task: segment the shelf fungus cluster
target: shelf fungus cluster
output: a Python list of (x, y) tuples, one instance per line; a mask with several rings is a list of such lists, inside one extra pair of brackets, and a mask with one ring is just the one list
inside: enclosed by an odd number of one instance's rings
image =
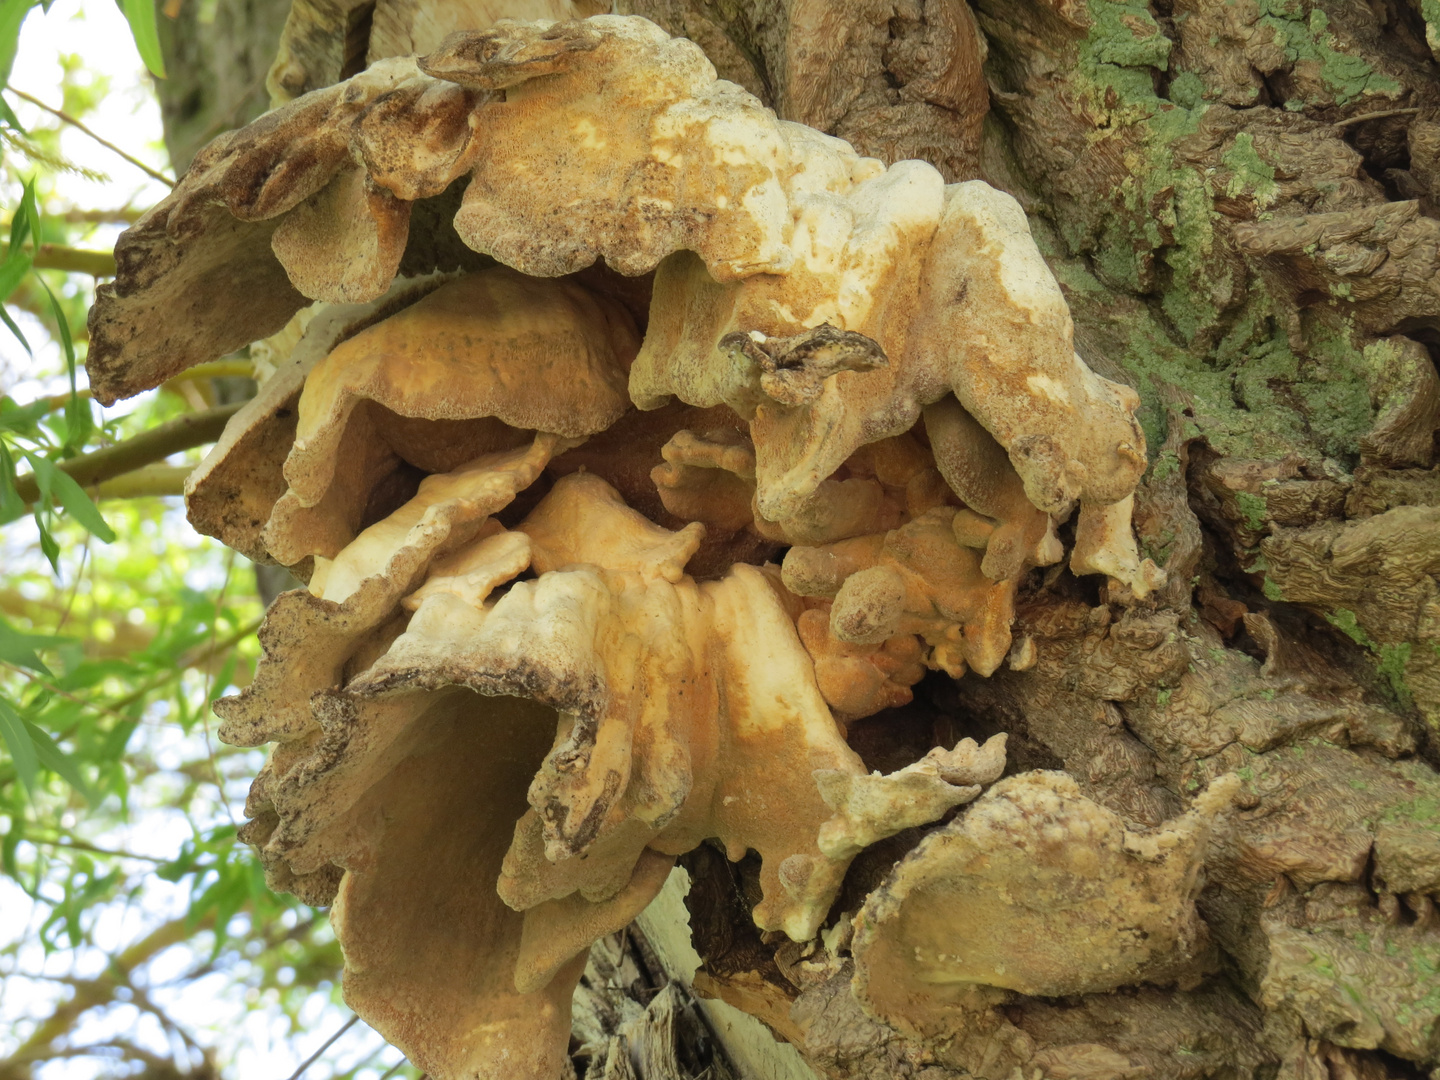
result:
[[(333, 909), (352, 1007), (434, 1076), (551, 1077), (562, 1071), (571, 993), (592, 941), (628, 923), (657, 893), (678, 856), (707, 841), (761, 862), (757, 926), (805, 942), (826, 922), (851, 859), (885, 836), (942, 819), (1003, 775), (1005, 736), (940, 748), (896, 773), (870, 773), (846, 740), (847, 724), (905, 702), (927, 669), (971, 679), (1034, 660), (1010, 636), (1017, 589), (1030, 570), (1066, 557), (1056, 528), (1076, 516), (1069, 565), (1143, 597), (1162, 577), (1137, 551), (1129, 514), (1146, 453), (1131, 390), (1096, 376), (1074, 352), (1069, 312), (1014, 200), (977, 181), (949, 186), (924, 162), (882, 163), (774, 114), (716, 73), (697, 47), (637, 18), (603, 17), (564, 23), (512, 23), (453, 35), (429, 57), (380, 61), (348, 81), (309, 93), (209, 145), (171, 195), (125, 235), (92, 317), (91, 380), (108, 403), (266, 335), (277, 365), (189, 482), (190, 520), (253, 559), (287, 565), (309, 586), (280, 595), (260, 632), (265, 655), (251, 687), (217, 705), (227, 742), (275, 746), (251, 793), (245, 837), (262, 853), (272, 885)], [(1051, 773), (1012, 776), (914, 851), (858, 917), (857, 977), (883, 1013), (937, 975), (915, 949), (946, 953), (948, 894), (976, 908), (963, 948), (981, 952), (993, 925), (1053, 942), (1081, 900), (1137, 922), (1071, 957), (1051, 952), (1003, 978), (963, 963), (941, 980), (1062, 993), (1136, 978), (1186, 950), (1203, 815), (1141, 840)], [(1006, 885), (1062, 898), (1003, 913)], [(1004, 846), (982, 873), (966, 863)]]

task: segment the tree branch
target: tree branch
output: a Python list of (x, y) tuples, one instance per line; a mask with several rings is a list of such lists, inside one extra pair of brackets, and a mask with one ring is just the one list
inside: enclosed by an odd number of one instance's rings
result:
[(103, 138), (79, 120), (8, 84), (5, 88), (10, 92), (60, 119), (81, 131), (100, 144), (118, 155), (153, 178), (173, 188), (176, 182), (150, 167), (128, 153), (115, 144)]
[(94, 277), (110, 277), (116, 274), (116, 263), (112, 252), (82, 249), (47, 243), (35, 248), (33, 266), (38, 269), (51, 269), (84, 273)]
[[(238, 402), (184, 416), (157, 426), (121, 443), (59, 463), (57, 467), (86, 488), (162, 460), (174, 453), (215, 441), (220, 435), (229, 419), (244, 403)], [(17, 478), (16, 489), (23, 502), (32, 503), (39, 499), (39, 486), (32, 473)]]
[[(40, 244), (32, 253), (32, 266), (37, 269), (50, 269), (88, 274), (93, 277), (110, 277), (116, 274), (116, 264), (112, 252), (75, 248), (54, 244)], [(8, 255), (9, 244), (0, 244), (0, 259)]]
[[(199, 364), (167, 379), (162, 388), (184, 381), (214, 378), (237, 377), (254, 378), (254, 366), (252, 360), (222, 360)], [(51, 411), (63, 409), (72, 398), (68, 391), (36, 399), (20, 408), (27, 409), (43, 399)], [(88, 388), (81, 388), (76, 392), (79, 398), (89, 400), (92, 395)], [(0, 244), (0, 256), (5, 248)]]
[(199, 930), (209, 928), (215, 919), (212, 911), (192, 925), (184, 915), (165, 923), (112, 958), (105, 973), (92, 980), (75, 983), (75, 995), (55, 1009), (17, 1049), (11, 1057), (0, 1062), (0, 1080), (27, 1080), (30, 1064), (56, 1056), (55, 1044), (70, 1031), (81, 1015), (93, 1008), (108, 1004), (115, 999), (116, 991), (128, 985), (131, 972), (163, 951), (190, 938)]
[(170, 860), (161, 857), (139, 854), (127, 851), (103, 848), (83, 841), (71, 838), (41, 837), (26, 834), (22, 841), (34, 844), (87, 852), (104, 856), (126, 859), (141, 860), (157, 864), (162, 864)]
[(111, 223), (132, 224), (145, 212), (137, 208), (126, 207), (109, 210), (72, 209), (55, 216), (69, 223), (84, 223), (107, 224)]
[(103, 482), (90, 489), (90, 494), (97, 500), (176, 496), (183, 496), (186, 479), (193, 470), (192, 466), (185, 465), (179, 466), (153, 465), (126, 473), (120, 476)]

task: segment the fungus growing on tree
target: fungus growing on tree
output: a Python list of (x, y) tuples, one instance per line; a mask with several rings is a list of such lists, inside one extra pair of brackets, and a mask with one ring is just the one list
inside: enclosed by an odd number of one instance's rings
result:
[[(1062, 776), (1032, 770), (1003, 780), (1006, 738), (939, 740), (915, 761), (869, 770), (846, 728), (906, 702), (928, 670), (971, 682), (1044, 663), (1032, 636), (1013, 640), (1018, 595), (1029, 571), (1063, 561), (1060, 527), (1075, 514), (1070, 570), (1108, 575), (1131, 601), (1151, 595), (1166, 578), (1139, 553), (1130, 519), (1147, 452), (1132, 389), (1097, 376), (1076, 353), (1069, 311), (1015, 200), (978, 181), (949, 185), (925, 162), (885, 164), (774, 114), (716, 73), (699, 49), (640, 18), (605, 17), (456, 33), (426, 57), (382, 59), (344, 83), (313, 90), (205, 149), (172, 194), (121, 239), (117, 282), (102, 288), (92, 319), (91, 376), (97, 398), (110, 402), (287, 326), (288, 353), (190, 481), (190, 520), (256, 560), (280, 562), (309, 583), (276, 599), (260, 635), (265, 654), (252, 687), (218, 705), (227, 742), (275, 746), (251, 793), (245, 838), (261, 852), (272, 885), (333, 908), (353, 1008), (434, 1076), (556, 1077), (565, 1059), (569, 1001), (590, 945), (646, 908), (678, 858), (712, 841), (733, 861), (758, 855), (755, 926), (809, 943), (830, 917), (852, 861), (881, 841), (980, 802), (929, 836), (863, 904), (853, 951), (862, 999), (894, 1023), (937, 977), (906, 950), (945, 950), (952, 920), (924, 896), (958, 888), (981, 913), (967, 935), (1034, 936), (1033, 964), (997, 981), (963, 964), (939, 980), (1058, 995), (1113, 987), (1179, 968), (1199, 940), (1192, 902), (1204, 829), (1219, 794), (1158, 835), (1131, 829)], [(1059, 958), (1054, 913), (1136, 926)], [(1046, 903), (1002, 909), (978, 896), (989, 887), (1048, 890)], [(990, 877), (971, 875), (964, 861), (980, 850), (996, 859)]]
[(1129, 832), (1115, 814), (1083, 796), (1072, 778), (1063, 773), (1032, 771), (996, 783), (967, 815), (929, 834), (870, 896), (857, 918), (854, 942), (857, 993), (881, 1016), (902, 1027), (937, 1030), (959, 1026), (967, 1005), (1003, 1002), (1005, 990), (1048, 997), (1103, 991), (1171, 973), (1200, 957), (1206, 934), (1194, 906), (1210, 820), (1229, 803), (1237, 784), (1232, 776), (1216, 782), (1184, 817), (1152, 831)]

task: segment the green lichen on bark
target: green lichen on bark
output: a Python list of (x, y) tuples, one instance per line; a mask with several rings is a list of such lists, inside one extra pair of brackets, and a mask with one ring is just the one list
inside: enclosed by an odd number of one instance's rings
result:
[(1365, 630), (1354, 611), (1341, 607), (1325, 615), (1327, 621), (1371, 654), (1377, 673), (1385, 678), (1400, 704), (1407, 708), (1413, 703), (1413, 696), (1405, 680), (1406, 670), (1413, 652), (1413, 645), (1409, 642), (1383, 644), (1377, 641)]
[(1440, 51), (1440, 0), (1422, 0), (1421, 6), (1422, 16), (1425, 22), (1425, 27), (1427, 43), (1433, 51)]
[[(1099, 322), (1123, 320), (1127, 331), (1112, 357), (1142, 396), (1142, 424), (1153, 448), (1166, 436), (1165, 412), (1175, 389), (1188, 398), (1195, 431), (1224, 455), (1262, 459), (1305, 448), (1315, 465), (1332, 458), (1348, 469), (1358, 461), (1360, 439), (1373, 427), (1372, 387), (1376, 363), (1349, 327), (1329, 317), (1304, 315), (1304, 347), (1291, 342), (1293, 328), (1281, 328), (1275, 301), (1235, 254), (1217, 200), (1253, 205), (1252, 215), (1265, 215), (1282, 195), (1277, 173), (1251, 132), (1208, 122), (1202, 82), (1194, 73), (1173, 70), (1172, 45), (1146, 7), (1107, 0), (1090, 0), (1090, 26), (1077, 47), (1077, 76), (1084, 108), (1097, 118), (1096, 140), (1114, 143), (1113, 154), (1125, 167), (1109, 198), (1056, 217), (1063, 252), (1089, 256), (1084, 263), (1047, 251), (1081, 324), (1089, 320), (1101, 337)], [(1283, 30), (1293, 62), (1319, 62), (1342, 96), (1374, 91), (1380, 78), (1365, 63), (1337, 50), (1325, 13), (1271, 0), (1262, 15)], [(1117, 291), (1143, 299), (1119, 312), (1113, 302)], [(1222, 141), (1207, 155), (1198, 149), (1214, 131)]]
[(1264, 529), (1267, 521), (1267, 504), (1264, 497), (1247, 492), (1241, 491), (1235, 493), (1235, 498), (1248, 527), (1257, 531)]
[(1231, 177), (1226, 185), (1225, 192), (1231, 198), (1247, 193), (1253, 194), (1257, 204), (1263, 209), (1274, 204), (1279, 190), (1274, 167), (1261, 156), (1255, 147), (1253, 135), (1248, 132), (1242, 132), (1235, 136), (1234, 144), (1222, 154), (1221, 161), (1231, 172)]
[(1330, 104), (1345, 105), (1366, 95), (1398, 95), (1402, 88), (1396, 80), (1376, 71), (1362, 58), (1339, 49), (1327, 14), (1317, 6), (1307, 11), (1301, 0), (1260, 0), (1261, 17), (1258, 25), (1272, 32), (1290, 64), (1310, 66), (1317, 71), (1321, 83), (1332, 96), (1332, 101), (1314, 100), (1296, 102), (1297, 107)]

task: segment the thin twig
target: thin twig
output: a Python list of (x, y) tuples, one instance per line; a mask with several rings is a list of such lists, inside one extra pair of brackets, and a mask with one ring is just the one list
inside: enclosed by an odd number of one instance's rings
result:
[(299, 1080), (312, 1064), (319, 1059), (322, 1054), (359, 1020), (359, 1015), (354, 1015), (291, 1074), (288, 1080)]
[(1417, 107), (1410, 107), (1379, 111), (1357, 115), (1336, 122), (1331, 126), (1338, 129), (1373, 120), (1377, 120), (1402, 115), (1412, 115), (1422, 111)]
[(58, 109), (52, 107), (31, 95), (12, 86), (6, 85), (9, 91), (83, 132), (153, 178), (160, 181), (173, 188), (177, 182), (148, 166), (113, 143), (99, 135), (79, 120)]
[(81, 559), (75, 575), (63, 613), (53, 632), (58, 637), (71, 616), (78, 594), (79, 587), (84, 577), (87, 562), (90, 554), (92, 534), (87, 531), (82, 549)]
[(158, 865), (171, 861), (165, 858), (140, 854), (122, 850), (107, 849), (78, 840), (43, 837), (38, 837), (27, 834), (22, 838), (25, 842), (81, 851), (111, 857), (147, 861)]
[[(228, 421), (244, 403), (238, 402), (199, 412), (192, 413), (159, 425), (120, 443), (58, 463), (57, 467), (83, 486), (90, 486), (164, 459), (174, 453), (217, 440)], [(33, 503), (39, 499), (39, 484), (32, 473), (16, 478), (16, 492), (24, 503)]]

